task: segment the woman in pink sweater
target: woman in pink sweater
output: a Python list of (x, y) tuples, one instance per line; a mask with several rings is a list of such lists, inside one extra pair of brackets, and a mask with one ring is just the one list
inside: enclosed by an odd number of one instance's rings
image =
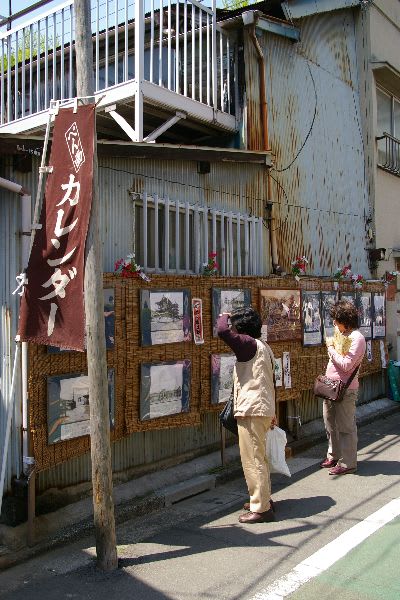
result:
[[(342, 401), (338, 403), (324, 400), (323, 405), (323, 416), (329, 444), (327, 456), (319, 465), (323, 468), (329, 468), (329, 475), (339, 475), (356, 472), (357, 468), (357, 437), (356, 414), (356, 403), (359, 385), (357, 372), (345, 393)], [(334, 347), (333, 338), (327, 340), (327, 346), (329, 357), (329, 362), (325, 373), (329, 378), (347, 382), (355, 369), (359, 367), (364, 357), (366, 346), (365, 337), (358, 331), (358, 313), (356, 307), (349, 301), (339, 301), (331, 308), (331, 315), (334, 320), (334, 324), (343, 335), (349, 338), (349, 348), (345, 354), (340, 354)]]

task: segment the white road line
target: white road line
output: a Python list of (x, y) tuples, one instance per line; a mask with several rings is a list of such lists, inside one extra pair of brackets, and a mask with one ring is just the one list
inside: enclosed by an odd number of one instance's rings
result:
[(371, 535), (400, 514), (400, 498), (396, 498), (377, 511), (353, 527), (300, 563), (290, 572), (274, 582), (264, 590), (256, 594), (251, 600), (281, 600), (298, 589), (302, 585), (323, 572)]

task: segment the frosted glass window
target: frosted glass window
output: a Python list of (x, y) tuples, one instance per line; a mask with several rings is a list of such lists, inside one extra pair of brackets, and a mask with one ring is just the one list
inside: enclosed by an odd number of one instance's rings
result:
[(378, 138), (385, 133), (392, 137), (386, 137), (382, 139), (378, 139), (378, 164), (391, 171), (398, 172), (400, 159), (399, 152), (399, 143), (395, 140), (400, 138), (400, 101), (382, 90), (377, 89), (377, 134)]
[(377, 96), (377, 132), (378, 136), (383, 135), (384, 132), (391, 134), (392, 132), (392, 127), (391, 123), (392, 117), (391, 113), (392, 111), (392, 102), (391, 97), (382, 91), (378, 89)]
[(393, 104), (394, 112), (393, 118), (394, 122), (394, 129), (393, 133), (394, 137), (395, 137), (400, 140), (400, 102), (395, 99), (394, 100), (394, 106)]

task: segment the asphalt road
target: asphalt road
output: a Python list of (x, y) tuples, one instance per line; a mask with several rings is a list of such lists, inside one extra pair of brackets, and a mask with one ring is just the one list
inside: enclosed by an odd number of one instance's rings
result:
[[(157, 512), (118, 525), (118, 553), (121, 565), (117, 572), (105, 574), (95, 568), (93, 538), (87, 538), (32, 559), (0, 574), (0, 599), (5, 600), (58, 600), (65, 599), (106, 600), (132, 598), (136, 600), (250, 600), (272, 598), (266, 594), (273, 583), (292, 571), (297, 565), (395, 499), (400, 497), (400, 412), (359, 429), (359, 467), (357, 473), (334, 478), (317, 466), (326, 451), (325, 446), (317, 446), (288, 462), (293, 471), (300, 469), (290, 479), (283, 476), (273, 476), (273, 497), (276, 503), (277, 522), (244, 526), (238, 522), (243, 502), (247, 500), (244, 481), (240, 479)], [(394, 520), (362, 543), (332, 567), (334, 579), (328, 580), (331, 570), (303, 585), (289, 597), (298, 600), (337, 598), (371, 600), (400, 598), (400, 590), (396, 591), (396, 581), (387, 577), (399, 557), (394, 541), (398, 540), (399, 522)], [(372, 564), (374, 568), (373, 580), (380, 595), (374, 595), (373, 587), (362, 581), (362, 573), (372, 577)], [(340, 585), (351, 585), (347, 597), (338, 583), (345, 564), (349, 569)], [(361, 555), (364, 566), (360, 567)]]

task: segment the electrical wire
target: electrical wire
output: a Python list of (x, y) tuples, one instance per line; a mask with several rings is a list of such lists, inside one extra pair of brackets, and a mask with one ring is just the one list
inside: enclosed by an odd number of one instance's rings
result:
[(281, 224), (277, 227), (273, 229), (271, 229), (271, 233), (279, 230), (285, 225), (287, 221), (289, 216), (289, 212), (290, 208), (288, 195), (287, 195), (286, 191), (280, 182), (270, 174), (271, 179), (277, 184), (282, 191), (287, 201), (286, 205), (287, 207), (287, 213), (285, 218)]
[[(350, 213), (339, 211), (323, 209), (315, 207), (309, 207), (296, 204), (292, 204), (275, 201), (271, 201), (266, 198), (256, 198), (234, 192), (207, 188), (207, 192), (213, 192), (217, 194), (244, 199), (251, 202), (255, 201), (264, 203), (268, 201), (280, 206), (292, 207), (298, 209), (312, 211), (349, 217), (361, 217), (362, 215), (355, 213)], [(184, 187), (198, 190), (205, 191), (203, 187), (190, 184), (175, 180), (168, 179), (134, 171), (129, 171), (125, 169), (118, 169), (111, 167), (101, 165), (100, 169), (106, 169), (116, 172), (120, 172), (139, 177), (143, 177), (147, 179), (152, 179), (161, 182), (184, 186)], [(273, 180), (284, 190), (279, 181), (270, 175)], [(286, 199), (288, 197), (285, 191)]]
[[(351, 85), (352, 94), (353, 102), (357, 125), (362, 147), (364, 160), (363, 161), (363, 171), (364, 185), (363, 190), (364, 202), (370, 210), (368, 195), (367, 196), (368, 182), (366, 166), (366, 148), (363, 135), (359, 117), (358, 107), (356, 99), (355, 91), (353, 85)], [(358, 57), (357, 50), (357, 40), (355, 19), (353, 17), (353, 28), (354, 44), (356, 67), (356, 72), (359, 73)], [(351, 69), (351, 61), (349, 61), (348, 65), (350, 76), (350, 81), (353, 82), (353, 77)], [(346, 34), (346, 16), (343, 22), (343, 26), (344, 34)], [(366, 235), (367, 233), (368, 223), (365, 221)], [(362, 20), (364, 20), (364, 14), (362, 11)], [(363, 12), (363, 8), (361, 5), (362, 10)], [(365, 219), (365, 212), (364, 217)]]
[(313, 116), (311, 124), (308, 132), (300, 148), (290, 163), (286, 166), (280, 169), (272, 168), (273, 171), (279, 173), (283, 172), (289, 169), (295, 162), (304, 148), (312, 132), (316, 117), (317, 113), (318, 102), (318, 98), (316, 86), (315, 82), (309, 63), (308, 59), (306, 59), (306, 63), (309, 71), (313, 86), (315, 99), (315, 103)]

